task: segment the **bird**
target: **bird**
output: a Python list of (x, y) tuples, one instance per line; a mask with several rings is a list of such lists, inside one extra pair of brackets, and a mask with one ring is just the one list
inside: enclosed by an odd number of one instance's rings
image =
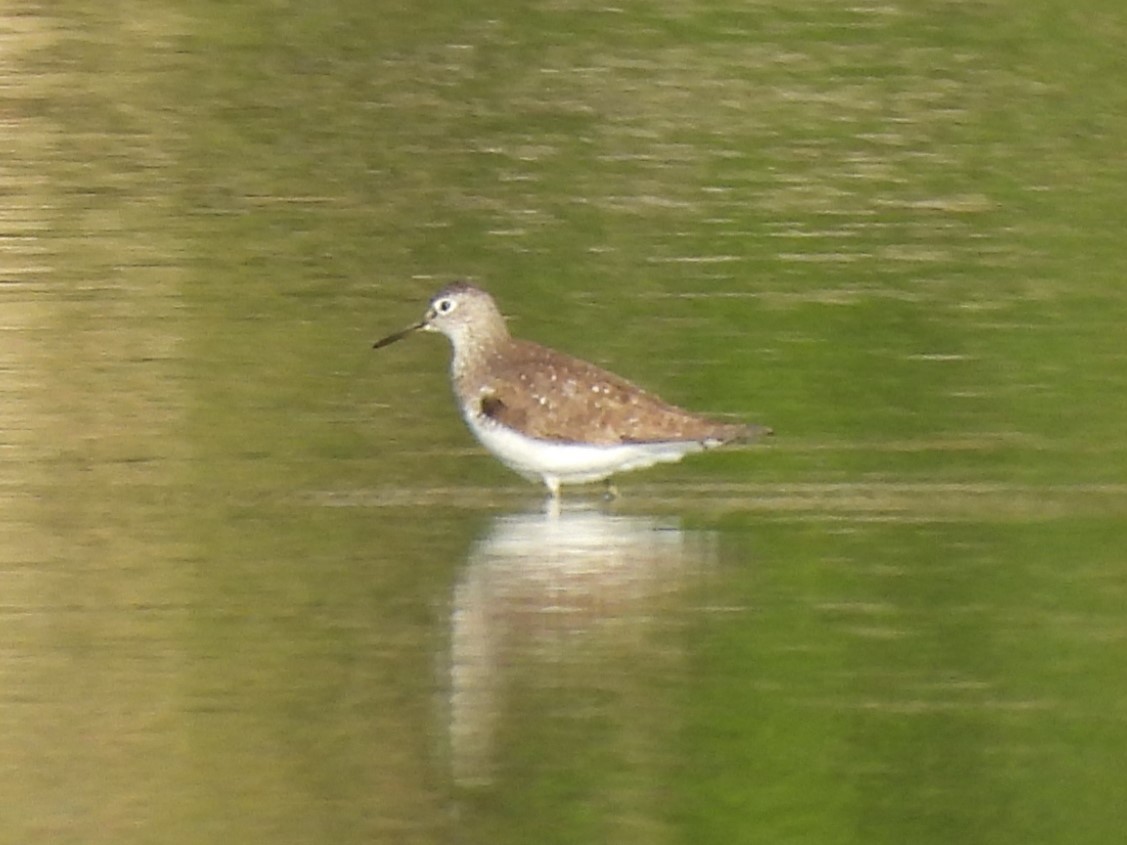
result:
[(455, 281), (433, 294), (422, 320), (373, 343), (373, 349), (381, 349), (419, 331), (443, 333), (452, 344), (451, 378), (454, 394), (466, 424), (480, 443), (505, 465), (529, 481), (544, 483), (552, 500), (559, 502), (561, 484), (579, 484), (607, 480), (617, 473), (679, 460), (687, 454), (773, 434), (766, 426), (716, 420), (675, 406), (633, 383), (594, 364), (510, 334), (505, 319), (490, 293), (466, 281)]

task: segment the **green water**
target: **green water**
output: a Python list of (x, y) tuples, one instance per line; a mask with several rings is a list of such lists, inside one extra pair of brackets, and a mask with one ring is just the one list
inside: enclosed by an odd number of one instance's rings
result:
[[(505, 3), (480, 10), (439, 3), (183, 3), (8, 3), (0, 8), (0, 316), (0, 842), (428, 842), (1113, 843), (1123, 838), (1126, 741), (1127, 344), (1122, 341), (1127, 121), (1127, 13), (1111, 2), (1051, 3)], [(486, 456), (463, 428), (448, 392), (446, 341), (427, 335), (373, 353), (371, 341), (418, 318), (431, 291), (459, 276), (490, 288), (518, 333), (599, 362), (686, 406), (773, 425), (773, 442), (620, 477), (617, 503), (574, 490), (557, 520), (543, 515), (541, 493)]]

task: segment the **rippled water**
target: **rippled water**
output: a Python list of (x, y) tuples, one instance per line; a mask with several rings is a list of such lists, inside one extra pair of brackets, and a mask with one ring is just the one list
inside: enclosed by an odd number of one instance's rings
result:
[[(474, 10), (344, 1), (303, 8), (262, 4), (7, 4), (0, 12), (0, 786), (0, 839), (15, 842), (664, 842), (1112, 842), (1121, 838), (1124, 724), (1125, 348), (1121, 339), (1125, 13), (1091, 0), (1065, 14), (1012, 4), (537, 4)], [(418, 317), (431, 290), (464, 275), (494, 291), (517, 333), (597, 361), (687, 406), (773, 425), (773, 442), (620, 477), (618, 502), (574, 490), (553, 519), (535, 489), (489, 459), (463, 428), (448, 392), (446, 341), (424, 336), (372, 353), (370, 342)]]

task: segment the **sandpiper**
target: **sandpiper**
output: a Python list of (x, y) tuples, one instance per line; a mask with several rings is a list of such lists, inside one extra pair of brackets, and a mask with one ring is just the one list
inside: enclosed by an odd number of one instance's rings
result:
[(451, 373), (454, 392), (466, 423), (478, 440), (503, 463), (530, 481), (543, 480), (553, 499), (558, 499), (560, 485), (603, 480), (618, 472), (678, 461), (686, 454), (773, 433), (766, 427), (714, 420), (671, 405), (634, 384), (591, 363), (510, 335), (504, 319), (490, 294), (467, 282), (454, 282), (433, 295), (423, 320), (376, 342), (373, 348), (382, 348), (418, 330), (442, 332), (454, 346)]

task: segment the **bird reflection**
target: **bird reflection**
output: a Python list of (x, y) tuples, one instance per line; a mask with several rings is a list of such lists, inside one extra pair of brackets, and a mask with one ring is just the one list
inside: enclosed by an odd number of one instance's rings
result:
[(675, 591), (714, 559), (714, 538), (710, 532), (685, 532), (673, 521), (649, 517), (609, 515), (593, 509), (566, 510), (556, 513), (500, 517), (470, 550), (464, 574), (454, 591), (452, 614), (451, 680), (449, 724), (453, 775), (458, 785), (486, 785), (492, 778), (494, 737), (505, 710), (505, 681), (530, 662), (559, 660), (576, 637), (610, 619), (644, 627), (659, 598)]

